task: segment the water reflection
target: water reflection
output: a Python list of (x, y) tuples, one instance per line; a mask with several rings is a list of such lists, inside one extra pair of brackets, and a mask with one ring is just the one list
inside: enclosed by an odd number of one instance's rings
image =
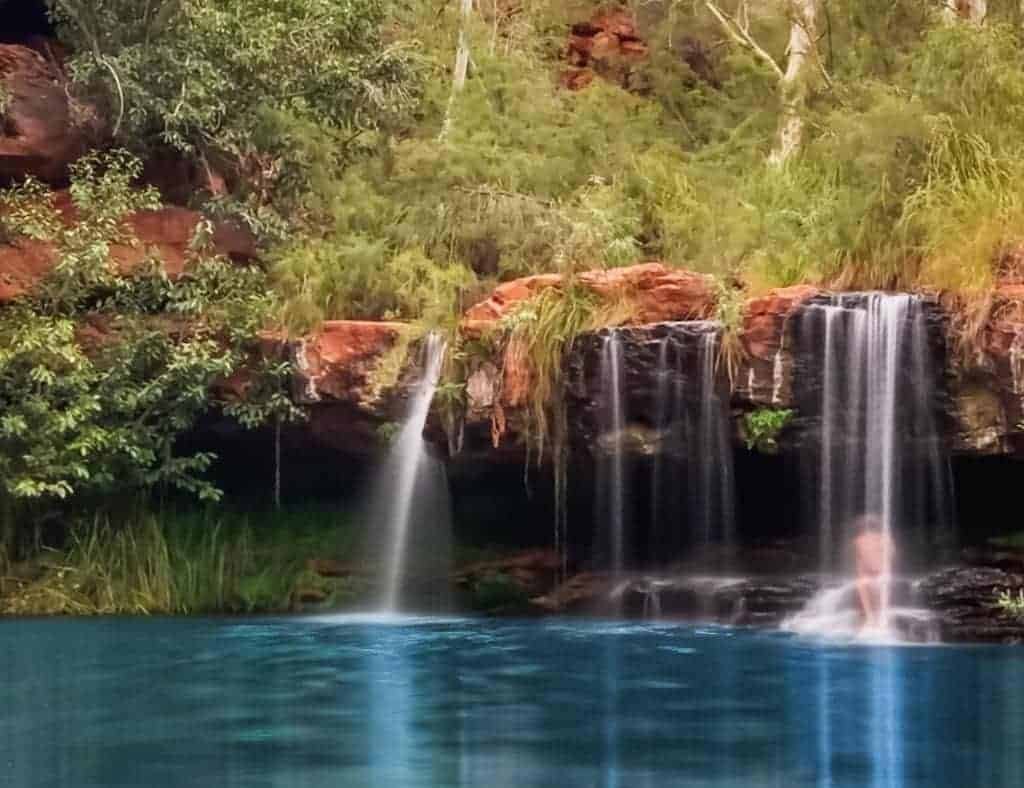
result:
[(383, 623), (368, 621), (13, 621), (0, 626), (0, 775), (13, 786), (506, 786), (686, 786), (955, 787), (1024, 785), (1024, 653), (1014, 648), (856, 647), (818, 644), (783, 635), (629, 623), (422, 621)]
[(619, 726), (620, 711), (619, 706), (620, 650), (618, 637), (613, 635), (602, 639), (601, 646), (601, 660), (602, 718), (602, 758), (603, 764), (602, 785), (606, 788), (618, 788), (620, 767), (618, 755), (620, 733)]

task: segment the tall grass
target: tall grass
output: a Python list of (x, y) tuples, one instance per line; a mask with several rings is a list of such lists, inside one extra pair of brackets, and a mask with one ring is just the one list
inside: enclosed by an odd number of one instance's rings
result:
[(0, 602), (7, 612), (37, 614), (171, 614), (271, 612), (292, 609), (297, 590), (314, 588), (330, 599), (348, 591), (340, 582), (322, 579), (306, 568), (310, 558), (333, 558), (354, 548), (352, 531), (331, 512), (295, 512), (283, 515), (245, 515), (213, 510), (207, 512), (146, 514), (130, 522), (97, 516), (74, 527), (65, 551), (45, 550), (34, 563), (40, 576)]
[(531, 448), (536, 450), (538, 462), (542, 459), (546, 447), (553, 439), (556, 452), (560, 448), (557, 444), (563, 433), (560, 401), (565, 357), (577, 335), (603, 322), (595, 319), (598, 307), (595, 297), (591, 292), (570, 282), (562, 287), (546, 289), (511, 314), (502, 328), (507, 332), (503, 355), (503, 377), (506, 387), (513, 383), (516, 391), (506, 391), (506, 399), (511, 405), (524, 404), (527, 417), (527, 435)]

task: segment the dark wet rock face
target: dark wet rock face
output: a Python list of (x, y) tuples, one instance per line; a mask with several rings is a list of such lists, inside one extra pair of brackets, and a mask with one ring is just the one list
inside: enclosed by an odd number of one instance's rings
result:
[(562, 565), (560, 555), (550, 548), (523, 551), (500, 559), (475, 563), (458, 570), (452, 577), (454, 585), (461, 594), (464, 605), (477, 611), (497, 615), (535, 613), (539, 610), (530, 604), (530, 600), (553, 587)]
[(1024, 571), (1012, 571), (992, 566), (962, 566), (936, 571), (920, 582), (919, 590), (925, 606), (939, 617), (942, 639), (951, 642), (987, 642), (1024, 643), (1024, 617), (1004, 611), (997, 604), (998, 595), (1006, 590), (1015, 593), (1024, 586)]
[(595, 615), (618, 615), (635, 618), (710, 622), (733, 625), (776, 626), (803, 607), (819, 588), (818, 579), (811, 577), (793, 577), (735, 578), (692, 575), (680, 576), (638, 576), (615, 580), (609, 573), (582, 573), (573, 577), (547, 595), (534, 600), (537, 607), (549, 612)]
[[(622, 343), (624, 407), (628, 430), (622, 436), (602, 435), (601, 408), (611, 395), (607, 388), (610, 382), (602, 376), (601, 354), (610, 330), (586, 334), (578, 338), (567, 361), (568, 372), (567, 400), (570, 432), (575, 443), (599, 451), (610, 441), (620, 440), (629, 454), (651, 455), (679, 449), (679, 444), (668, 439), (667, 431), (672, 427), (661, 413), (664, 398), (683, 399), (697, 407), (702, 383), (701, 346), (708, 334), (717, 334), (718, 324), (708, 321), (654, 323), (649, 325), (613, 329)], [(723, 374), (718, 380), (721, 397), (727, 402), (727, 382)]]
[[(862, 372), (853, 363), (868, 349), (855, 344), (864, 341), (864, 329), (857, 326), (867, 322), (868, 300), (873, 294), (853, 293), (835, 297), (820, 294), (801, 303), (792, 316), (786, 346), (791, 358), (790, 404), (798, 414), (792, 435), (797, 445), (820, 446), (826, 377), (830, 372), (839, 379), (831, 383), (833, 388), (857, 389), (857, 381), (852, 377)], [(933, 425), (939, 426), (939, 434), (949, 435), (952, 425), (948, 416), (950, 405), (945, 378), (947, 320), (939, 304), (935, 300), (913, 299), (904, 315), (904, 324), (897, 328), (902, 334), (891, 341), (900, 371), (896, 384), (901, 393), (899, 413), (906, 411), (906, 423), (900, 424), (900, 433), (912, 439), (931, 440), (934, 434)], [(856, 427), (863, 424), (865, 414), (847, 414), (845, 422), (851, 432), (835, 436), (843, 442), (857, 438)], [(866, 396), (853, 394), (853, 404), (866, 405)], [(929, 445), (921, 450), (930, 452), (934, 447)], [(927, 422), (927, 429), (918, 422)], [(868, 383), (861, 379), (860, 387)]]

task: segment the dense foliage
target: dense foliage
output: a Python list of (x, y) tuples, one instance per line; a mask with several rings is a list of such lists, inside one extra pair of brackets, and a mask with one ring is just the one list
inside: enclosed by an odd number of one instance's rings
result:
[[(395, 314), (407, 317), (466, 305), (496, 280), (533, 272), (619, 265), (649, 257), (739, 280), (749, 291), (804, 281), (862, 287), (936, 287), (976, 293), (990, 285), (1002, 249), (1015, 241), (1024, 216), (1014, 184), (1021, 176), (1024, 54), (1014, 12), (993, 3), (985, 26), (945, 24), (936, 7), (917, 1), (844, 0), (823, 6), (820, 64), (803, 111), (807, 131), (799, 153), (783, 167), (767, 166), (781, 111), (775, 73), (765, 61), (736, 44), (702, 2), (636, 3), (638, 28), (652, 49), (646, 60), (630, 64), (625, 80), (600, 79), (576, 93), (558, 84), (569, 25), (592, 16), (599, 4), (531, 1), (515, 16), (482, 6), (466, 26), (473, 66), (463, 90), (452, 99), (448, 74), (461, 21), (451, 8), (437, 27), (430, 4), (405, 3), (395, 25), (402, 35), (419, 41), (430, 79), (415, 128), (349, 168), (318, 200), (327, 218), (325, 236), (313, 248), (300, 240), (279, 250), (274, 274), (298, 325), (321, 318)], [(789, 17), (781, 1), (749, 9), (751, 37), (783, 65)], [(456, 295), (442, 306), (429, 293), (440, 285)], [(693, 51), (701, 53), (704, 71), (695, 72)]]
[(362, 133), (392, 124), (409, 110), (416, 90), (404, 48), (383, 39), (384, 0), (223, 0), (155, 0), (143, 3), (132, 0), (48, 0), (60, 35), (73, 53), (69, 66), (77, 92), (101, 107), (117, 143), (145, 155), (167, 147), (228, 175), (238, 196), (248, 200), (252, 211), (269, 203), (296, 211), (295, 198), (308, 180), (334, 172), (359, 151)]
[[(267, 318), (271, 303), (261, 271), (234, 266), (197, 250), (184, 275), (171, 279), (155, 258), (124, 274), (111, 256), (111, 244), (131, 242), (125, 214), (155, 204), (152, 192), (128, 188), (140, 169), (139, 161), (125, 154), (91, 155), (75, 164), (70, 194), (79, 221), (66, 224), (46, 188), (32, 181), (3, 193), (3, 224), (7, 235), (25, 235), (54, 244), (57, 263), (35, 293), (0, 311), (0, 494), (16, 498), (63, 498), (81, 492), (105, 493), (170, 486), (213, 498), (219, 493), (201, 477), (213, 458), (206, 454), (178, 455), (173, 444), (210, 406), (210, 387), (236, 373), (248, 359), (256, 332)], [(268, 385), (263, 399), (230, 405), (251, 423), (291, 408), (283, 396)], [(273, 379), (287, 370), (272, 366), (264, 372)]]
[[(443, 322), (499, 279), (532, 272), (615, 265), (651, 257), (737, 279), (751, 290), (803, 280), (866, 287), (941, 287), (976, 292), (991, 283), (995, 262), (1024, 217), (1012, 183), (1020, 176), (1024, 67), (1017, 4), (990, 3), (985, 25), (949, 24), (937, 5), (915, 0), (841, 0), (820, 4), (815, 65), (801, 110), (806, 131), (799, 152), (781, 168), (766, 165), (782, 112), (777, 73), (785, 67), (791, 16), (788, 2), (662, 0), (631, 5), (649, 56), (622, 65), (577, 93), (559, 85), (569, 27), (599, 11), (600, 3), (527, 0), (515, 13), (484, 3), (463, 20), (455, 4), (371, 0), (244, 3), (165, 0), (150, 3), (52, 1), (61, 34), (73, 48), (72, 70), (79, 88), (102, 98), (122, 140), (141, 150), (168, 145), (212, 167), (230, 171), (231, 201), (259, 228), (289, 239), (271, 254), (288, 325), (304, 329), (324, 318), (393, 316)], [(452, 66), (460, 33), (472, 56), (466, 85), (452, 92)], [(746, 46), (723, 18), (736, 22), (756, 47)]]
[[(615, 266), (649, 258), (714, 274), (721, 281), (718, 316), (726, 326), (725, 354), (735, 353), (741, 299), (769, 287), (804, 282), (850, 287), (943, 289), (978, 303), (1009, 264), (1024, 225), (1024, 50), (1020, 3), (991, 1), (985, 19), (961, 20), (932, 0), (812, 0), (817, 36), (795, 83), (786, 83), (797, 6), (789, 0), (627, 0), (646, 54), (597, 65), (595, 80), (579, 92), (565, 87), (569, 33), (609, 5), (591, 0), (474, 3), (465, 17), (459, 3), (415, 0), (46, 0), (57, 32), (67, 48), (68, 89), (89, 128), (106, 130), (97, 147), (127, 149), (88, 156), (75, 164), (69, 192), (78, 219), (59, 214), (48, 188), (31, 180), (0, 191), (0, 244), (35, 238), (52, 244), (58, 263), (35, 293), (0, 309), (0, 538), (5, 504), (171, 487), (215, 498), (203, 475), (212, 458), (174, 453), (177, 438), (215, 404), (210, 390), (249, 364), (248, 398), (225, 406), (247, 424), (294, 415), (280, 384), (288, 368), (274, 362), (252, 369), (255, 332), (279, 322), (298, 332), (329, 318), (399, 318), (452, 327), (462, 311), (499, 281), (525, 274)], [(159, 195), (143, 186), (144, 165), (170, 160), (202, 173), (188, 197), (210, 215), (229, 213), (246, 221), (264, 243), (267, 271), (235, 267), (206, 253), (204, 224), (183, 277), (170, 278), (155, 259), (126, 272), (116, 270), (112, 246), (130, 242), (125, 216), (156, 205)], [(531, 384), (523, 399), (536, 449), (560, 431), (557, 403), (562, 354), (578, 331), (628, 315), (609, 316), (571, 285), (527, 303), (485, 342)], [(784, 413), (764, 410), (748, 423), (756, 446), (770, 448)], [(792, 156), (778, 157), (778, 140), (787, 120), (802, 130)], [(465, 392), (456, 369), (439, 391), (456, 405)], [(468, 366), (469, 341), (452, 345), (450, 367)]]

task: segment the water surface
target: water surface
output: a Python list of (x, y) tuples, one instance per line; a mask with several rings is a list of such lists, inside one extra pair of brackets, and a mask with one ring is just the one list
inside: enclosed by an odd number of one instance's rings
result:
[(346, 619), (205, 620), (187, 619), (93, 619), (0, 622), (0, 784), (15, 786), (554, 786), (744, 786), (920, 786), (1024, 786), (1024, 651), (1013, 647), (880, 647), (824, 645), (784, 634), (657, 624), (557, 621), (412, 620), (394, 624)]

